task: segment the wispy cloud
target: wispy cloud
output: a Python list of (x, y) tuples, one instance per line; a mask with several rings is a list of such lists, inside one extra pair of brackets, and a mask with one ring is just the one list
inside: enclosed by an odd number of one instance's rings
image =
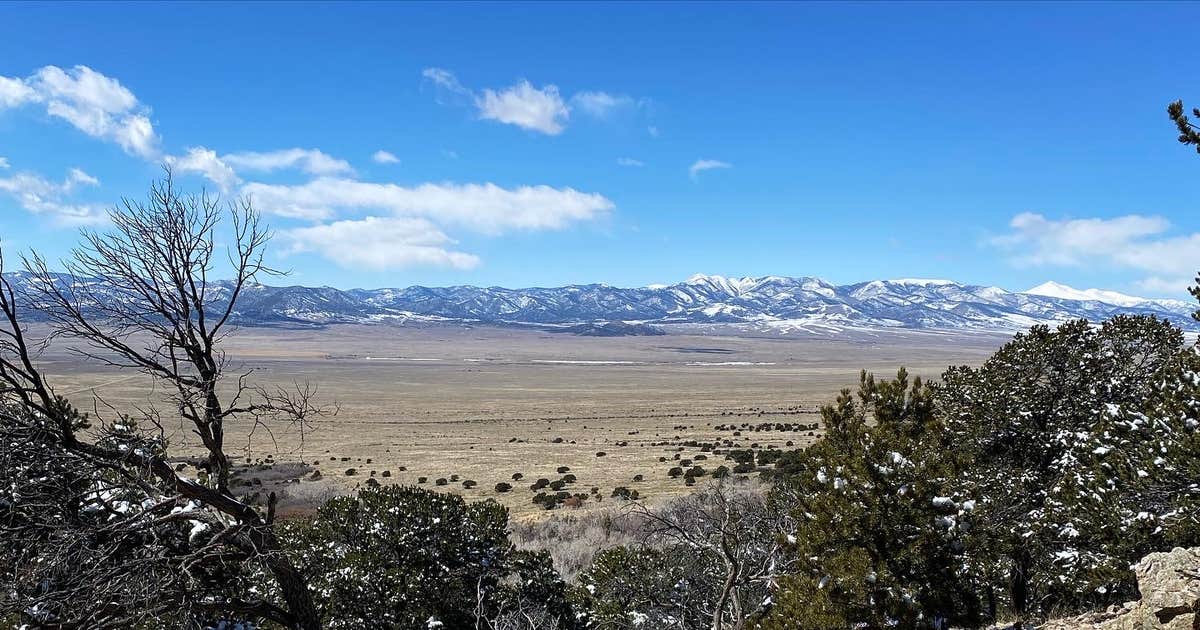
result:
[(233, 167), (250, 171), (269, 172), (287, 169), (296, 169), (314, 175), (329, 175), (347, 173), (352, 173), (353, 169), (348, 162), (331, 156), (317, 149), (291, 148), (266, 152), (242, 152), (223, 155), (222, 160)]
[(0, 107), (8, 108), (15, 107), (30, 102), (35, 102), (37, 96), (33, 89), (27, 84), (25, 79), (19, 78), (7, 77), (0, 75)]
[(183, 173), (191, 172), (200, 174), (214, 183), (223, 191), (227, 191), (241, 182), (235, 171), (212, 150), (204, 147), (192, 147), (182, 156), (168, 156), (165, 161), (178, 172)]
[(598, 118), (603, 118), (618, 109), (635, 105), (634, 99), (624, 95), (615, 95), (604, 92), (594, 91), (585, 91), (575, 94), (571, 99), (571, 104), (573, 108)]
[(114, 142), (129, 154), (151, 160), (159, 158), (159, 138), (149, 118), (149, 109), (138, 100), (132, 92), (115, 79), (82, 65), (67, 69), (54, 66), (44, 66), (27, 77), (0, 77), (0, 108), (13, 108), (31, 104), (43, 107), (48, 115), (65, 121), (89, 136)]
[(419, 266), (448, 267), (458, 269), (472, 269), (480, 264), (480, 259), (475, 255), (446, 248), (455, 242), (427, 219), (415, 218), (377, 217), (370, 216), (362, 219), (339, 221), (327, 224), (288, 230), (282, 234), (292, 253), (314, 252), (346, 268), (382, 271)]
[[(501, 187), (493, 184), (423, 184), (412, 187), (339, 178), (320, 178), (301, 185), (247, 184), (240, 190), (254, 200), (256, 206), (267, 213), (316, 222), (313, 226), (285, 230), (284, 234), (294, 252), (313, 252), (343, 266), (381, 270), (420, 266), (437, 266), (468, 270), (481, 264), (477, 255), (450, 248), (456, 242), (444, 232), (443, 226), (452, 226), (492, 236), (515, 230), (534, 231), (559, 229), (603, 216), (614, 208), (611, 201), (599, 194), (542, 186)], [(346, 214), (368, 215), (364, 218), (338, 219)]]
[(67, 69), (51, 65), (43, 67), (26, 77), (0, 77), (0, 110), (32, 105), (44, 107), (47, 115), (64, 120), (87, 135), (116, 143), (128, 153), (146, 160), (167, 162), (182, 172), (196, 172), (206, 177), (225, 190), (239, 183), (240, 179), (234, 169), (263, 172), (294, 168), (313, 175), (325, 175), (353, 173), (349, 163), (332, 157), (316, 149), (291, 148), (276, 151), (234, 153), (218, 157), (214, 150), (195, 146), (180, 156), (163, 155), (160, 149), (160, 139), (149, 118), (150, 109), (119, 81), (81, 64)]
[(78, 168), (71, 168), (63, 182), (54, 182), (32, 173), (22, 172), (6, 178), (0, 178), (0, 191), (9, 195), (24, 209), (34, 214), (47, 216), (57, 223), (64, 225), (76, 225), (93, 224), (103, 222), (107, 215), (99, 205), (70, 203), (64, 200), (80, 186), (99, 186), (99, 180)]
[(333, 217), (341, 210), (366, 211), (385, 211), (396, 216), (422, 216), (443, 224), (458, 225), (484, 233), (495, 234), (513, 230), (560, 229), (573, 222), (595, 219), (613, 209), (613, 203), (602, 195), (546, 186), (525, 186), (505, 188), (492, 184), (423, 184), (413, 187), (340, 178), (319, 178), (307, 183), (293, 186), (252, 183), (242, 189), (265, 211), (284, 216), (317, 220)]
[(475, 108), (480, 119), (491, 120), (550, 135), (561, 134), (574, 110), (598, 118), (605, 117), (618, 108), (636, 105), (632, 97), (599, 91), (582, 91), (565, 100), (556, 85), (550, 84), (539, 87), (524, 79), (507, 88), (474, 90), (463, 85), (452, 72), (441, 68), (426, 68), (421, 75), (437, 87), (444, 98), (439, 98), (439, 102), (469, 101)]
[(621, 166), (636, 167), (641, 167), (645, 166), (645, 163), (639, 160), (633, 158), (625, 157), (621, 157), (616, 160), (616, 163)]
[(392, 164), (399, 163), (400, 159), (392, 153), (382, 149), (375, 152), (372, 156), (372, 160), (377, 163), (384, 164)]
[(707, 170), (720, 169), (728, 169), (734, 166), (730, 163), (718, 160), (708, 159), (699, 159), (692, 164), (688, 169), (689, 175), (693, 180), (697, 179), (699, 173)]
[[(459, 249), (449, 231), (464, 230), (494, 237), (508, 232), (556, 230), (604, 217), (615, 205), (601, 194), (542, 185), (505, 187), (490, 183), (430, 183), (408, 186), (359, 180), (349, 162), (312, 147), (223, 153), (199, 144), (177, 154), (164, 154), (146, 108), (121, 82), (80, 65), (66, 70), (49, 65), (24, 78), (0, 77), (0, 110), (43, 105), (47, 113), (96, 138), (114, 142), (131, 155), (150, 161), (164, 161), (179, 173), (198, 174), (224, 191), (247, 195), (263, 211), (309, 224), (298, 226), (285, 222), (280, 234), (293, 252), (310, 252), (347, 267), (390, 269), (424, 265), (470, 270), (480, 264), (479, 256)], [(524, 80), (504, 89), (467, 90), (450, 73), (431, 68), (424, 75), (444, 92), (466, 98), (482, 118), (550, 134), (561, 133), (574, 107), (590, 116), (603, 116), (627, 100), (597, 92), (582, 93), (569, 104), (552, 84), (538, 88)], [(75, 202), (73, 197), (80, 188), (100, 185), (98, 180), (81, 169), (72, 169), (61, 182), (24, 171), (0, 179), (0, 195), (14, 198), (21, 208), (59, 223), (75, 225), (102, 222), (107, 215), (99, 205)], [(296, 185), (254, 180), (257, 175), (287, 170), (312, 175), (310, 180)], [(382, 148), (370, 157), (379, 164), (399, 163), (399, 158)], [(9, 168), (8, 160), (0, 156), (0, 170)], [(458, 157), (453, 151), (443, 151), (448, 158)]]
[(500, 90), (484, 89), (475, 100), (481, 118), (509, 124), (551, 135), (556, 135), (562, 132), (566, 121), (569, 116), (569, 110), (560, 95), (557, 87), (551, 84), (538, 89), (527, 81), (521, 81), (513, 86)]
[(200, 174), (214, 183), (223, 191), (228, 191), (243, 181), (238, 170), (265, 173), (283, 170), (295, 170), (314, 175), (330, 175), (354, 172), (349, 162), (331, 156), (317, 149), (304, 149), (296, 148), (262, 152), (238, 152), (219, 156), (214, 150), (204, 147), (192, 147), (183, 156), (167, 156), (164, 160), (178, 172), (188, 172)]
[(988, 239), (991, 245), (1005, 251), (1012, 263), (1021, 266), (1054, 266), (1087, 267), (1099, 265), (1140, 271), (1148, 274), (1138, 284), (1147, 290), (1179, 292), (1190, 283), (1192, 277), (1200, 267), (1200, 233), (1169, 235), (1171, 223), (1160, 216), (1126, 215), (1112, 218), (1050, 219), (1041, 214), (1026, 212), (1015, 215), (1009, 222), (1010, 232)]
[(446, 92), (452, 95), (474, 97), (473, 92), (461, 84), (453, 73), (447, 70), (441, 68), (431, 67), (423, 70), (422, 76)]

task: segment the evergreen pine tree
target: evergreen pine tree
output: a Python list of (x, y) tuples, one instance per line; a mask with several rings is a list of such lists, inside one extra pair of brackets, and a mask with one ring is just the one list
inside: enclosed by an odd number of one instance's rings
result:
[(952, 441), (971, 462), (960, 483), (979, 499), (976, 525), (987, 537), (971, 545), (970, 564), (987, 579), (990, 594), (1007, 591), (1003, 608), (1020, 618), (1041, 616), (1051, 610), (1091, 608), (1137, 596), (1129, 565), (1141, 553), (1164, 543), (1146, 538), (1162, 534), (1149, 510), (1151, 489), (1164, 482), (1159, 477), (1173, 471), (1164, 455), (1184, 453), (1180, 440), (1191, 430), (1183, 417), (1168, 417), (1149, 408), (1165, 404), (1160, 395), (1180, 359), (1183, 333), (1163, 320), (1142, 316), (1119, 316), (1097, 327), (1083, 321), (1068, 322), (1054, 330), (1040, 325), (1015, 338), (978, 369), (963, 367), (947, 370), (937, 396)]
[(845, 389), (834, 404), (821, 409), (826, 432), (822, 440), (805, 451), (793, 453), (779, 465), (784, 476), (775, 491), (795, 506), (794, 552), (801, 570), (783, 580), (775, 606), (763, 623), (765, 628), (848, 628), (860, 623), (872, 627), (929, 628), (942, 621), (971, 626), (981, 613), (969, 576), (963, 574), (963, 538), (970, 529), (972, 500), (948, 491), (958, 465), (943, 437), (942, 424), (935, 413), (932, 388), (900, 371), (896, 379), (879, 381), (863, 372), (857, 400)]

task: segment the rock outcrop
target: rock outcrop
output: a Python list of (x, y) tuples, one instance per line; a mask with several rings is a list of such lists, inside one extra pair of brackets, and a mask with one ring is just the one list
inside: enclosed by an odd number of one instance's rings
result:
[(1137, 577), (1141, 600), (1111, 607), (1109, 610), (1047, 623), (1043, 630), (1200, 630), (1200, 548), (1177, 548), (1167, 552), (1154, 553), (1145, 557), (1133, 567)]

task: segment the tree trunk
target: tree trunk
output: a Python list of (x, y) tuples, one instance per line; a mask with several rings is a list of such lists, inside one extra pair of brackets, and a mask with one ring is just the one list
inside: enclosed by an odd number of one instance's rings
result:
[(321, 630), (319, 615), (305, 579), (285, 554), (271, 523), (264, 522), (253, 508), (229, 495), (178, 476), (166, 460), (159, 458), (146, 458), (133, 454), (112, 452), (87, 443), (82, 443), (69, 436), (65, 439), (67, 447), (105, 459), (127, 458), (148, 469), (184, 497), (201, 502), (232, 517), (239, 523), (245, 525), (250, 551), (264, 555), (264, 564), (276, 580), (291, 620), (287, 625), (293, 630)]
[[(1027, 615), (1028, 597), (1028, 585), (1031, 560), (1027, 550), (1022, 547), (1013, 555), (1013, 564), (1010, 595), (1012, 608), (1017, 617), (1022, 620)], [(1022, 623), (1018, 621), (1013, 627), (1019, 629)]]
[(288, 610), (294, 619), (293, 630), (321, 630), (320, 619), (310, 592), (302, 575), (295, 568), (288, 559), (283, 557), (281, 551), (276, 553), (268, 564), (279, 586)]
[(725, 563), (726, 565), (726, 576), (713, 613), (713, 630), (722, 630), (724, 626), (723, 619), (725, 609), (728, 605), (729, 601), (739, 570), (737, 563), (727, 559)]
[(993, 622), (996, 620), (997, 608), (996, 593), (995, 595), (994, 581), (990, 575), (989, 576), (988, 583), (986, 591), (986, 595), (988, 611), (988, 620)]

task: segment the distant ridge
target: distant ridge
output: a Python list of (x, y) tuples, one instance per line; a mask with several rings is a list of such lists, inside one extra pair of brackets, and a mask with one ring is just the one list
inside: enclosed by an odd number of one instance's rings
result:
[(1051, 281), (1049, 281), (1025, 291), (1028, 294), (1045, 296), (1073, 300), (1097, 301), (1122, 306), (1133, 306), (1148, 303), (1154, 303), (1167, 306), (1188, 306), (1186, 302), (1175, 300), (1157, 300), (1127, 295), (1117, 292), (1099, 289), (1077, 289)]
[[(765, 334), (831, 334), (850, 329), (899, 329), (1013, 332), (1034, 325), (1082, 318), (1097, 321), (1122, 313), (1148, 313), (1164, 318), (1189, 331), (1200, 330), (1191, 315), (1196, 306), (1184, 301), (1146, 299), (1098, 289), (1079, 290), (1050, 281), (1022, 293), (937, 279), (878, 280), (838, 286), (818, 278), (772, 276), (736, 278), (699, 274), (677, 284), (624, 288), (595, 284), (519, 289), (466, 286), (338, 290), (330, 287), (280, 287), (259, 285), (244, 293), (236, 317), (241, 325), (312, 325), (386, 322), (416, 324), (463, 322), (567, 327), (591, 324), (574, 329), (592, 334), (651, 334), (655, 331), (719, 332), (723, 330)], [(22, 273), (6, 274), (19, 286), (29, 280)], [(216, 296), (228, 295), (228, 288), (218, 283), (211, 289)], [(594, 326), (611, 322), (646, 325), (651, 327)]]

